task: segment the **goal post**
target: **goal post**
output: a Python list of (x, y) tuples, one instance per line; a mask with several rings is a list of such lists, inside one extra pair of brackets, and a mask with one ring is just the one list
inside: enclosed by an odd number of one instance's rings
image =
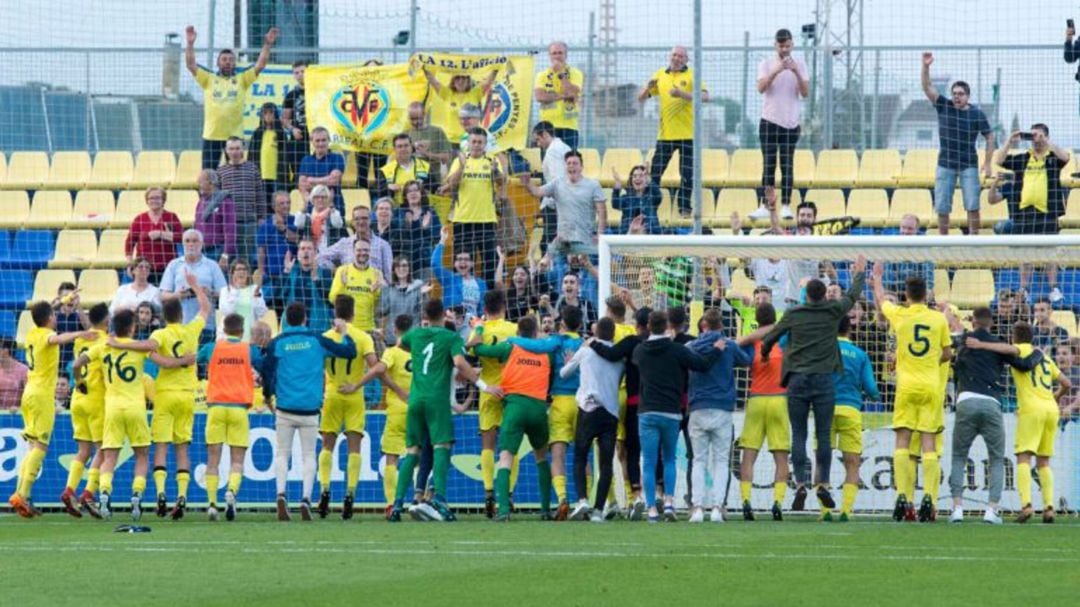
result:
[[(997, 323), (993, 331), (1007, 339), (1013, 321), (1024, 320), (1035, 324), (1035, 342), (1071, 378), (1080, 377), (1076, 317), (1080, 294), (1080, 235), (1039, 236), (932, 236), (604, 235), (598, 240), (600, 305), (608, 295), (629, 291), (636, 303), (661, 307), (686, 306), (690, 317), (689, 333), (695, 334), (702, 309), (721, 308), (725, 332), (733, 338), (744, 331), (743, 318), (735, 308), (750, 308), (755, 287), (771, 285), (777, 310), (797, 305), (800, 295), (798, 287), (781, 301), (776, 286), (786, 278), (765, 274), (784, 271), (796, 286), (813, 275), (847, 290), (852, 280), (850, 266), (860, 253), (868, 259), (867, 285), (854, 314), (860, 316), (852, 340), (869, 353), (882, 398), (877, 403), (867, 399), (863, 407), (863, 460), (860, 466), (860, 494), (855, 509), (865, 512), (887, 511), (894, 500), (892, 406), (895, 389), (895, 337), (874, 311), (869, 274), (875, 263), (886, 264), (886, 297), (902, 299), (903, 281), (909, 274), (926, 273), (933, 303), (945, 302), (967, 328), (973, 308), (989, 305)], [(1078, 410), (1065, 408), (1055, 442), (1055, 505), (1062, 499), (1072, 506), (1080, 502), (1080, 436)], [(1014, 447), (1017, 403), (1010, 373), (1002, 371), (1006, 432), (1006, 483), (1001, 505), (1007, 510), (1020, 507), (1015, 487)], [(964, 473), (965, 504), (973, 508), (988, 500), (987, 450), (982, 440), (977, 440), (969, 453)], [(942, 485), (939, 509), (951, 505), (949, 486), (955, 392), (951, 372), (945, 395), (946, 425), (942, 440)], [(766, 509), (771, 504), (773, 463), (770, 457), (759, 457), (754, 472), (753, 506)], [(735, 420), (738, 437), (749, 383), (748, 371), (739, 368), (736, 377), (739, 398)], [(844, 472), (840, 452), (835, 450), (830, 480), (834, 488), (843, 484)], [(729, 484), (728, 506), (738, 505), (737, 478)], [(682, 285), (676, 273), (665, 277), (665, 271), (679, 267), (702, 269), (683, 274)], [(740, 450), (734, 449), (732, 472), (737, 476)], [(806, 445), (812, 461), (813, 430)], [(1080, 404), (1073, 394), (1063, 404)], [(754, 277), (748, 266), (758, 269), (760, 275)], [(801, 269), (807, 275), (790, 278)], [(812, 497), (809, 508), (817, 509)]]

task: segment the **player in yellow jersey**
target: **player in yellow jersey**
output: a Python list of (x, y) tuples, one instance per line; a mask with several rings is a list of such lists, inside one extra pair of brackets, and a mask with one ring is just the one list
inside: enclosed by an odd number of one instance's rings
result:
[[(495, 470), (495, 451), (497, 438), (503, 415), (503, 400), (489, 393), (481, 392), (479, 399), (479, 427), (481, 435), (481, 449), (480, 466), (485, 495), (485, 515), (489, 518), (493, 518), (495, 514), (494, 482)], [(484, 294), (484, 319), (482, 323), (483, 344), (490, 345), (502, 342), (517, 334), (517, 325), (505, 319), (506, 293), (501, 289), (491, 289)], [(491, 385), (497, 385), (501, 380), (503, 364), (495, 358), (480, 357), (480, 376), (483, 381)], [(517, 458), (515, 455), (512, 468), (511, 495), (516, 482)], [(470, 338), (477, 335), (475, 330)]]
[(329, 293), (329, 301), (334, 304), (339, 294), (347, 294), (351, 296), (355, 306), (352, 325), (361, 331), (371, 332), (375, 329), (375, 313), (384, 279), (380, 270), (370, 265), (371, 244), (362, 238), (356, 238), (354, 245), (355, 260), (353, 264), (342, 266), (338, 268)]
[[(100, 518), (94, 499), (98, 487), (100, 466), (102, 460), (101, 443), (104, 424), (104, 386), (100, 367), (95, 365), (82, 368), (77, 378), (71, 401), (71, 418), (77, 451), (71, 462), (67, 482), (61, 498), (67, 512), (75, 518), (81, 518), (83, 509), (94, 518)], [(108, 305), (101, 302), (89, 310), (88, 316), (93, 330), (101, 340), (108, 335), (109, 312)], [(88, 351), (94, 343), (78, 337), (74, 343), (74, 352), (76, 356)], [(76, 493), (88, 461), (90, 465), (86, 486), (76, 505)]]
[(394, 319), (395, 334), (398, 338), (398, 344), (385, 350), (379, 362), (369, 369), (363, 381), (368, 381), (367, 375), (380, 378), (385, 388), (386, 417), (381, 440), (381, 451), (385, 458), (383, 477), (384, 497), (387, 503), (386, 512), (388, 516), (392, 508), (397, 482), (397, 469), (399, 458), (405, 454), (405, 428), (408, 394), (412, 380), (412, 370), (411, 353), (400, 345), (400, 337), (409, 331), (414, 323), (411, 315), (401, 314)]
[(878, 261), (873, 267), (872, 282), (875, 304), (888, 321), (896, 336), (897, 343), (896, 358), (897, 387), (894, 405), (893, 424), (896, 435), (894, 456), (895, 480), (898, 492), (893, 518), (898, 521), (904, 519), (914, 492), (916, 466), (910, 456), (912, 432), (919, 431), (921, 452), (925, 494), (917, 514), (921, 522), (932, 522), (936, 519), (937, 499), (940, 480), (940, 463), (935, 444), (936, 438), (944, 429), (941, 394), (943, 390), (941, 364), (952, 359), (951, 339), (946, 318), (940, 311), (929, 309), (926, 304), (927, 290), (925, 277), (916, 275), (908, 277), (905, 283), (907, 307), (902, 307), (886, 300), (883, 284), (884, 264)]
[[(114, 336), (105, 343), (98, 343), (75, 360), (73, 370), (77, 376), (88, 363), (101, 366), (105, 391), (105, 413), (102, 440), (103, 459), (100, 474), (100, 513), (106, 519), (111, 518), (112, 510), (111, 500), (113, 475), (120, 449), (127, 439), (135, 454), (135, 461), (131, 500), (131, 517), (137, 521), (141, 516), (141, 496), (145, 489), (150, 433), (146, 418), (146, 403), (143, 382), (143, 364), (147, 355), (139, 351), (117, 347), (131, 343), (136, 321), (134, 311), (122, 310), (113, 317)], [(181, 358), (165, 357), (151, 352), (150, 359), (162, 368), (172, 368), (195, 363), (194, 353)]]
[(1033, 517), (1031, 458), (1035, 455), (1044, 507), (1042, 516), (1044, 523), (1054, 523), (1054, 475), (1050, 465), (1060, 415), (1059, 404), (1062, 397), (1070, 391), (1072, 384), (1066, 375), (1062, 374), (1052, 358), (1032, 346), (1033, 330), (1029, 323), (1021, 321), (1014, 325), (1012, 331), (1012, 346), (983, 342), (969, 336), (965, 346), (987, 349), (1006, 354), (1014, 354), (1015, 358), (1010, 362), (1012, 379), (1017, 391), (1018, 403), (1015, 451), (1017, 460), (1016, 483), (1022, 508), (1016, 522), (1023, 523)]
[(9, 497), (9, 503), (19, 515), (28, 518), (41, 515), (31, 502), (32, 487), (41, 468), (52, 434), (56, 413), (54, 400), (59, 370), (59, 346), (71, 343), (80, 338), (90, 341), (96, 340), (98, 333), (91, 331), (83, 331), (55, 334), (56, 319), (51, 303), (44, 301), (33, 303), (30, 312), (34, 327), (27, 333), (26, 342), (27, 382), (21, 398), (21, 412), (24, 424), (23, 435), (30, 448), (20, 467), (16, 492)]
[[(319, 430), (322, 437), (322, 445), (318, 460), (318, 474), (321, 487), (321, 493), (317, 508), (320, 518), (326, 518), (330, 510), (331, 490), (331, 477), (334, 449), (339, 433), (344, 431), (347, 444), (346, 493), (343, 501), (342, 518), (349, 521), (353, 514), (354, 495), (360, 472), (361, 460), (360, 450), (364, 434), (366, 409), (363, 391), (365, 372), (377, 363), (373, 340), (367, 333), (357, 328), (354, 321), (355, 304), (352, 295), (340, 294), (334, 299), (335, 317), (348, 323), (347, 334), (356, 345), (357, 357), (348, 359), (327, 358), (325, 364), (327, 378)], [(336, 342), (343, 341), (343, 335), (331, 328), (322, 335)]]

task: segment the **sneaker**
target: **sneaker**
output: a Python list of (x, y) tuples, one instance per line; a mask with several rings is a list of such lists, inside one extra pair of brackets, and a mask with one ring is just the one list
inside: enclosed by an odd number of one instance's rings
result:
[(77, 507), (74, 491), (70, 488), (66, 488), (60, 497), (60, 498), (65, 508), (65, 511), (74, 518), (82, 518), (82, 512)]
[(495, 518), (496, 510), (496, 503), (494, 495), (492, 491), (485, 491), (485, 499), (484, 506), (485, 516), (489, 519)]
[(805, 504), (808, 493), (806, 488), (804, 485), (800, 485), (796, 490), (794, 498), (792, 503), (791, 510), (796, 511), (801, 511), (805, 510)]
[(835, 502), (827, 486), (823, 485), (819, 485), (816, 489), (816, 496), (822, 509), (833, 510), (836, 506)]
[(391, 505), (388, 510), (386, 514), (386, 519), (388, 522), (395, 523), (401, 522), (401, 516), (402, 512), (401, 508)]
[(92, 493), (84, 490), (83, 494), (79, 497), (79, 507), (93, 518), (97, 519), (101, 519), (102, 517), (97, 504)]
[(655, 508), (649, 508), (647, 514), (646, 520), (650, 523), (658, 523), (660, 519), (660, 516), (658, 512)]
[(176, 504), (170, 513), (171, 520), (177, 521), (181, 520), (185, 514), (186, 504), (186, 498), (182, 496), (177, 500)]
[(592, 513), (592, 509), (587, 501), (581, 499), (575, 506), (568, 516), (569, 520), (579, 521), (583, 521), (588, 519)]
[(838, 522), (844, 523), (849, 522), (849, 517), (848, 513), (842, 511), (838, 518)]
[(1034, 515), (1034, 511), (1032, 506), (1029, 502), (1029, 504), (1025, 505), (1017, 516), (1016, 523), (1026, 523)]
[(236, 517), (236, 504), (235, 493), (228, 489), (225, 494), (226, 507), (225, 514), (226, 521), (234, 521)]
[(593, 523), (605, 523), (608, 519), (601, 512), (593, 511), (589, 519)]
[(320, 518), (323, 519), (327, 518), (330, 512), (330, 503), (331, 495), (329, 490), (325, 490), (321, 492), (317, 507), (317, 511)]
[[(436, 496), (431, 500), (430, 504), (434, 509), (438, 516), (437, 520), (443, 522), (453, 522), (457, 520), (455, 515), (444, 499), (440, 496)], [(512, 507), (510, 512), (513, 512)]]
[[(949, 520), (950, 523), (962, 523), (964, 518), (963, 508), (957, 505), (952, 511)], [(990, 510), (987, 511), (990, 512)]]
[(421, 503), (411, 506), (408, 511), (412, 519), (421, 522), (441, 521), (441, 518), (439, 514), (429, 503), (421, 502)]
[(131, 510), (130, 512), (132, 520), (136, 522), (140, 520), (142, 515), (141, 506), (141, 495), (138, 493), (134, 493), (131, 498), (130, 502), (131, 506)]
[(996, 525), (1000, 525), (1004, 523), (1001, 517), (994, 509), (988, 508), (984, 514), (983, 518), (983, 522), (989, 524)]
[(833, 519), (832, 510), (826, 510), (822, 512), (820, 519), (821, 522), (831, 522)]
[(920, 504), (918, 511), (918, 522), (931, 523), (936, 520), (936, 508), (930, 496), (924, 496), (924, 497)]
[(10, 496), (9, 503), (14, 511), (21, 517), (26, 518), (32, 518), (35, 517), (29, 507), (29, 503), (21, 496), (16, 493)]
[(157, 493), (157, 499), (156, 504), (155, 513), (158, 518), (164, 518), (168, 512), (166, 496), (164, 493)]
[(1059, 498), (1059, 507), (1057, 511), (1061, 512), (1063, 515), (1068, 516), (1070, 512), (1066, 498), (1063, 496)]
[(343, 500), (342, 511), (341, 515), (343, 520), (349, 520), (353, 517), (354, 509), (354, 498), (352, 494), (347, 494)]
[(908, 504), (906, 498), (903, 494), (897, 496), (892, 517), (894, 521), (899, 522), (904, 520)]
[(219, 517), (219, 513), (215, 505), (212, 504), (207, 507), (207, 517), (210, 522), (214, 522), (218, 521)]
[(907, 501), (904, 513), (903, 520), (906, 522), (913, 522), (917, 521), (916, 509), (913, 503)]
[(646, 509), (644, 501), (639, 497), (630, 504), (627, 518), (632, 521), (639, 521), (643, 519), (645, 514)]
[(105, 520), (111, 520), (112, 513), (111, 510), (111, 496), (107, 493), (102, 493), (100, 501), (99, 510), (101, 517)]
[(1059, 288), (1055, 286), (1050, 291), (1048, 297), (1052, 304), (1057, 304), (1061, 303), (1064, 299), (1064, 295)]
[(309, 499), (305, 498), (301, 501), (299, 509), (301, 516), (302, 521), (313, 521), (312, 511), (312, 507)]
[(753, 510), (749, 501), (744, 501), (742, 505), (742, 513), (744, 521), (755, 521)]
[[(617, 504), (607, 503), (604, 508), (602, 515), (605, 520), (608, 521), (614, 520), (618, 518), (620, 514), (620, 510)], [(594, 516), (596, 514), (594, 511)]]
[(663, 511), (664, 522), (677, 522), (677, 516), (674, 508), (672, 504), (666, 504)]
[(1042, 522), (1045, 524), (1050, 524), (1054, 523), (1055, 517), (1055, 512), (1052, 506), (1049, 506), (1044, 509), (1042, 516)]
[(794, 215), (791, 209), (790, 205), (782, 205), (780, 213), (780, 217), (783, 219), (793, 219)]
[(568, 501), (564, 499), (560, 501), (557, 507), (556, 512), (554, 518), (557, 521), (564, 521), (568, 519), (570, 508)]
[(768, 209), (764, 206), (759, 206), (756, 210), (748, 214), (747, 217), (751, 220), (757, 221), (758, 220), (766, 220), (770, 218), (770, 213)]
[(774, 502), (771, 508), (771, 514), (774, 521), (783, 521), (783, 515), (782, 508), (779, 502), (774, 501)]
[(718, 507), (714, 507), (711, 511), (709, 520), (713, 523), (721, 523), (725, 522), (723, 511)]
[(688, 519), (688, 523), (700, 523), (704, 522), (704, 510), (700, 507), (693, 507), (691, 515)]

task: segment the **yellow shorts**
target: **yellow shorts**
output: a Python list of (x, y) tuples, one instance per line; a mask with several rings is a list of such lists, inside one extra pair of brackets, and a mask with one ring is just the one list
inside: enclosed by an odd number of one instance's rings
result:
[(1041, 457), (1051, 457), (1054, 453), (1054, 442), (1060, 415), (1057, 408), (1045, 407), (1017, 413), (1017, 427), (1015, 441), (1015, 453), (1033, 453)]
[(126, 439), (133, 448), (149, 446), (151, 440), (147, 416), (145, 408), (115, 408), (111, 410), (106, 407), (102, 440), (102, 449), (119, 449), (123, 446)]
[(215, 405), (208, 408), (205, 433), (205, 443), (209, 445), (227, 444), (231, 447), (249, 447), (249, 413), (247, 407)]
[(627, 407), (627, 395), (625, 385), (619, 388), (619, 418), (617, 426), (617, 441), (625, 441), (626, 432), (625, 427), (625, 423)]
[(899, 428), (928, 433), (940, 433), (944, 428), (944, 422), (943, 403), (939, 394), (936, 390), (927, 390), (916, 388), (901, 388), (896, 393), (893, 418), (893, 429)]
[(404, 455), (406, 451), (405, 436), (405, 429), (407, 413), (407, 408), (403, 407), (395, 407), (386, 409), (386, 420), (381, 439), (381, 452), (388, 455), (395, 455), (400, 456)]
[(833, 449), (837, 448), (844, 453), (862, 453), (862, 426), (861, 411), (849, 406), (836, 406), (832, 423)]
[(173, 390), (159, 392), (155, 401), (151, 422), (151, 436), (154, 443), (163, 443), (186, 444), (192, 441), (194, 413), (194, 400), (191, 392)]
[(496, 397), (483, 391), (479, 397), (479, 430), (483, 432), (501, 427), (503, 416), (503, 401)]
[(36, 393), (25, 391), (21, 400), (21, 413), (24, 425), (22, 435), (27, 441), (35, 441), (48, 445), (52, 435), (56, 417), (54, 395), (46, 393)]
[(549, 424), (549, 444), (556, 443), (568, 443), (573, 442), (576, 430), (576, 425), (578, 409), (575, 395), (557, 395), (552, 397), (552, 402), (548, 412)]
[(105, 412), (103, 397), (94, 397), (79, 395), (79, 398), (72, 398), (71, 417), (74, 438), (78, 441), (100, 443), (103, 437)]
[(331, 394), (326, 397), (321, 412), (320, 433), (329, 433), (350, 432), (363, 434), (366, 420), (366, 409), (362, 394), (355, 393), (350, 395), (341, 395)]
[(788, 451), (791, 447), (791, 434), (787, 406), (787, 395), (773, 395), (771, 396), (752, 396), (748, 398), (746, 408), (743, 428), (738, 442), (740, 447), (749, 449), (760, 450), (766, 440), (770, 451)]

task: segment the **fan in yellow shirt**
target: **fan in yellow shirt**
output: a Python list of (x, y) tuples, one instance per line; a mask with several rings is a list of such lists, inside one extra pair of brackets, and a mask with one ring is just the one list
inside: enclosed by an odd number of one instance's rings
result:
[(885, 265), (880, 262), (874, 264), (872, 279), (875, 304), (888, 321), (896, 336), (897, 343), (896, 356), (897, 389), (894, 403), (893, 426), (896, 433), (894, 456), (895, 480), (898, 494), (893, 515), (895, 520), (911, 519), (909, 500), (913, 498), (917, 467), (910, 457), (912, 431), (919, 431), (921, 445), (923, 476), (925, 482), (924, 495), (917, 516), (921, 522), (933, 522), (936, 518), (937, 503), (940, 475), (940, 461), (935, 445), (936, 436), (943, 431), (942, 399), (944, 375), (940, 366), (952, 358), (951, 339), (946, 318), (941, 312), (926, 307), (927, 287), (925, 277), (909, 275), (905, 284), (907, 307), (902, 307), (886, 300), (883, 280)]
[(74, 342), (78, 337), (91, 342), (97, 338), (97, 333), (92, 331), (71, 332), (60, 334), (55, 333), (56, 320), (52, 305), (44, 300), (32, 305), (30, 312), (34, 325), (26, 337), (26, 359), (28, 370), (26, 385), (21, 400), (21, 410), (24, 426), (22, 435), (29, 445), (29, 450), (20, 467), (16, 492), (9, 497), (9, 504), (21, 517), (30, 518), (41, 514), (33, 505), (31, 499), (32, 487), (40, 471), (50, 441), (55, 420), (55, 394), (59, 368), (59, 346)]
[[(385, 396), (385, 422), (381, 439), (381, 451), (385, 458), (383, 477), (384, 497), (387, 503), (387, 514), (391, 510), (397, 483), (397, 469), (399, 458), (405, 454), (405, 427), (407, 412), (408, 391), (411, 387), (412, 377), (411, 353), (400, 345), (400, 336), (405, 334), (412, 328), (413, 322), (412, 315), (400, 314), (394, 320), (394, 330), (399, 339), (396, 345), (385, 350), (380, 361), (369, 369), (367, 375), (379, 377), (386, 389)], [(360, 381), (369, 380), (367, 376)]]
[(354, 313), (350, 315), (352, 319), (352, 326), (362, 331), (369, 332), (375, 329), (375, 313), (384, 279), (380, 270), (370, 265), (371, 244), (359, 236), (354, 243), (355, 262), (338, 268), (329, 293), (329, 301), (335, 305), (340, 294), (348, 294), (354, 303)]
[[(75, 360), (73, 370), (77, 376), (87, 364), (98, 364), (102, 370), (105, 393), (105, 413), (102, 440), (103, 459), (100, 474), (100, 514), (106, 519), (111, 518), (112, 510), (111, 497), (113, 476), (120, 448), (128, 441), (135, 454), (134, 476), (131, 500), (131, 517), (136, 521), (141, 518), (141, 494), (145, 490), (150, 438), (143, 384), (143, 364), (148, 355), (136, 350), (122, 348), (126, 344), (136, 343), (131, 338), (136, 324), (135, 313), (130, 310), (122, 310), (113, 317), (115, 336), (106, 343), (99, 343)], [(181, 358), (164, 357), (152, 352), (148, 357), (162, 369), (194, 364), (196, 356), (192, 353)]]
[(578, 135), (581, 93), (583, 88), (584, 76), (580, 70), (567, 64), (568, 46), (563, 42), (552, 42), (548, 47), (550, 68), (538, 73), (534, 82), (534, 96), (540, 105), (540, 121), (550, 122), (555, 130), (555, 136), (561, 139), (572, 149), (578, 148)]
[[(360, 472), (361, 462), (360, 450), (364, 434), (366, 406), (362, 386), (371, 379), (364, 373), (378, 362), (375, 353), (374, 343), (370, 335), (356, 328), (353, 317), (355, 308), (353, 298), (345, 293), (334, 297), (335, 317), (349, 323), (347, 334), (356, 345), (357, 357), (348, 359), (327, 358), (325, 363), (326, 375), (325, 391), (319, 430), (322, 437), (322, 445), (318, 460), (318, 470), (321, 492), (317, 510), (321, 519), (329, 516), (331, 495), (331, 477), (334, 449), (339, 433), (345, 432), (347, 444), (346, 493), (343, 503), (342, 518), (349, 521), (353, 514), (354, 495)], [(345, 336), (331, 328), (322, 336), (340, 343)]]
[(458, 119), (458, 111), (468, 103), (483, 108), (498, 72), (493, 70), (482, 83), (476, 83), (469, 74), (456, 73), (451, 76), (450, 85), (444, 85), (435, 74), (425, 68), (423, 72), (436, 96), (431, 103), (432, 112), (431, 123), (442, 128), (449, 141), (457, 141), (465, 134)]

